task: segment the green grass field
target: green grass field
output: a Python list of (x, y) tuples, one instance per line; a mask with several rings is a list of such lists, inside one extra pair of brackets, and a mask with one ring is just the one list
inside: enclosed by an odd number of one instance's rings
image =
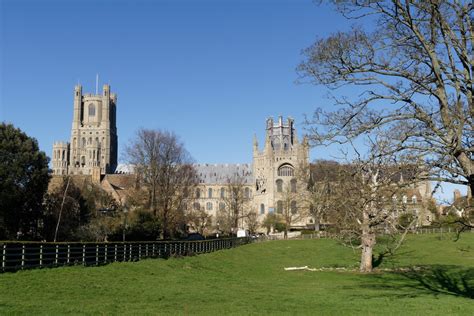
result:
[(284, 267), (294, 266), (327, 267), (357, 267), (358, 254), (332, 240), (310, 240), (276, 241), (248, 245), (229, 250), (186, 258), (152, 259), (134, 263), (115, 263), (100, 267), (71, 267), (24, 271), (0, 274), (0, 314), (184, 314), (223, 315), (227, 314), (248, 315), (276, 314), (393, 315), (405, 314), (428, 315), (474, 315), (474, 234), (465, 234), (458, 242), (454, 242), (445, 235), (410, 236), (395, 257), (387, 258), (380, 267), (387, 268), (422, 266), (424, 270), (362, 274), (352, 271), (335, 272), (284, 271)]

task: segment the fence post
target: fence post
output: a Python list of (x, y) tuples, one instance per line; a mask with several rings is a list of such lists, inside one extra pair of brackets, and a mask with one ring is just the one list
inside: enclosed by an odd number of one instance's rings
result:
[(148, 258), (148, 250), (149, 246), (148, 248), (148, 243), (146, 243), (145, 246), (145, 257)]
[(108, 255), (108, 248), (106, 243), (104, 246), (104, 262), (107, 263)]
[(2, 252), (2, 271), (5, 271), (6, 265), (6, 245), (4, 242), (2, 249), (3, 247)]
[(43, 265), (43, 246), (41, 243), (40, 247), (40, 251), (39, 264), (41, 268)]
[(132, 248), (133, 244), (131, 243), (130, 242), (129, 253), (129, 261), (132, 261)]
[(56, 244), (55, 247), (55, 265), (58, 265), (58, 244)]
[(96, 245), (96, 265), (98, 265), (98, 252), (99, 250), (98, 249), (99, 247), (97, 243)]
[(142, 246), (140, 242), (139, 246), (139, 250), (138, 259), (141, 260), (141, 247), (142, 249), (141, 245)]
[(117, 244), (115, 244), (114, 247), (114, 260), (116, 263), (117, 259)]
[(68, 242), (67, 247), (67, 264), (71, 263), (70, 262), (70, 245)]
[(155, 257), (155, 245), (157, 244), (153, 243), (152, 246), (152, 257)]
[(123, 252), (123, 261), (126, 261), (126, 244), (124, 243), (122, 244)]
[(23, 269), (25, 265), (25, 244), (22, 244), (22, 253), (21, 264), (21, 268)]
[(86, 247), (84, 243), (83, 245), (83, 252), (82, 250), (83, 263), (84, 267), (86, 264), (86, 253), (85, 249)]

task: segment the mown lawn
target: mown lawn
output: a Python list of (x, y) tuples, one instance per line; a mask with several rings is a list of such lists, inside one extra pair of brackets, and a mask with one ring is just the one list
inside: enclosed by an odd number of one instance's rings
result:
[(248, 315), (276, 314), (373, 315), (454, 315), (474, 315), (474, 234), (466, 234), (456, 243), (446, 235), (442, 238), (438, 235), (411, 236), (395, 257), (385, 259), (380, 268), (391, 268), (416, 266), (424, 269), (362, 274), (352, 271), (335, 272), (284, 271), (284, 267), (293, 266), (328, 267), (357, 267), (358, 256), (349, 248), (343, 247), (331, 240), (276, 241), (247, 245), (235, 249), (186, 258), (152, 259), (134, 263), (116, 263), (100, 267), (71, 267), (24, 271), (0, 274), (0, 314), (156, 314), (223, 315), (227, 314)]

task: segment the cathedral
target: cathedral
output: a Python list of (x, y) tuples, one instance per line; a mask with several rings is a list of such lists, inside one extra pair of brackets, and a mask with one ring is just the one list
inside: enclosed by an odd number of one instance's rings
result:
[[(269, 212), (282, 214), (284, 209), (294, 214), (308, 214), (306, 180), (308, 175), (304, 174), (309, 164), (309, 145), (306, 137), (299, 141), (293, 118), (284, 119), (281, 115), (276, 121), (272, 118), (266, 119), (265, 132), (265, 143), (260, 147), (255, 136), (253, 142), (253, 156), (252, 163), (234, 164), (194, 164), (199, 180), (193, 200), (187, 203), (187, 211), (204, 210), (216, 220), (219, 211), (225, 209), (231, 187), (238, 184), (241, 188), (246, 202), (243, 213), (255, 213), (260, 223)], [(53, 146), (52, 159), (53, 178), (50, 184), (50, 188), (59, 184), (65, 175), (72, 175), (74, 180), (98, 185), (112, 196), (120, 204), (125, 205), (130, 191), (137, 187), (138, 182), (131, 166), (117, 164), (117, 135), (116, 118), (117, 94), (111, 93), (109, 85), (104, 85), (101, 94), (83, 94), (81, 85), (77, 85), (74, 90), (73, 117), (70, 142), (55, 142)], [(431, 198), (430, 193), (429, 182), (416, 185), (403, 197), (404, 201), (412, 206), (413, 212), (418, 213)], [(313, 226), (313, 218), (307, 216), (295, 216), (291, 228), (307, 228)], [(421, 216), (421, 224), (430, 223), (429, 214)], [(244, 227), (246, 223), (242, 221), (239, 227)]]
[(110, 92), (110, 85), (104, 85), (102, 94), (83, 94), (81, 85), (77, 85), (74, 90), (74, 99), (73, 118), (71, 131), (70, 142), (55, 142), (53, 146), (52, 159), (52, 167), (54, 175), (93, 175), (97, 176), (104, 175), (108, 173), (114, 173), (117, 166), (117, 147), (116, 110), (117, 98), (116, 94)]
[[(309, 165), (309, 146), (306, 137), (301, 143), (298, 139), (293, 118), (284, 119), (280, 116), (276, 122), (271, 117), (266, 120), (266, 133), (264, 146), (261, 150), (255, 137), (253, 143), (253, 162), (249, 164), (200, 164), (194, 165), (200, 179), (194, 204), (194, 209), (204, 209), (213, 216), (217, 218), (217, 211), (224, 209), (227, 190), (229, 186), (241, 185), (244, 193), (244, 198), (248, 200), (244, 213), (251, 211), (257, 213), (260, 222), (267, 213), (283, 213), (284, 201), (290, 195), (292, 196), (291, 209), (294, 214), (301, 213), (306, 206), (296, 204), (304, 200), (305, 186), (299, 182), (303, 182), (303, 176), (298, 175), (305, 165)], [(299, 219), (294, 222), (293, 226), (305, 227), (311, 219), (295, 216)]]
[[(297, 168), (303, 164), (309, 164), (309, 147), (306, 138), (299, 142), (293, 118), (284, 120), (281, 116), (275, 121), (270, 117), (266, 122), (265, 145), (260, 149), (255, 136), (253, 143), (253, 162), (240, 164), (196, 164), (195, 168), (199, 177), (199, 181), (194, 202), (190, 204), (190, 208), (206, 210), (209, 214), (216, 216), (217, 211), (223, 208), (226, 188), (237, 182), (241, 183), (245, 194), (247, 211), (255, 211), (261, 219), (266, 214), (279, 211), (282, 207), (282, 197), (287, 188), (294, 194), (300, 186), (297, 177)], [(107, 191), (120, 203), (125, 203), (127, 189), (135, 184), (129, 166), (117, 164), (117, 135), (116, 118), (117, 94), (111, 93), (109, 85), (104, 85), (102, 94), (83, 94), (81, 85), (77, 85), (74, 90), (73, 117), (70, 142), (55, 142), (53, 146), (52, 163), (53, 178), (60, 178), (65, 175), (73, 175), (78, 179), (89, 179)], [(303, 207), (292, 201), (292, 209)]]

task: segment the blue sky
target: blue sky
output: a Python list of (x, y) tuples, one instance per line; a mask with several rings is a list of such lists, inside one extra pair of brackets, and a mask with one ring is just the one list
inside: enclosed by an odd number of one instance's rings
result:
[[(38, 139), (41, 149), (50, 155), (54, 140), (69, 140), (72, 116), (74, 84), (81, 82), (84, 92), (94, 92), (96, 72), (99, 76), (100, 85), (110, 82), (112, 91), (118, 94), (117, 122), (119, 137), (119, 154), (138, 128), (143, 127), (173, 130), (179, 135), (196, 161), (202, 163), (239, 163), (252, 162), (252, 139), (255, 132), (262, 145), (266, 117), (282, 115), (295, 117), (300, 133), (303, 114), (310, 114), (318, 106), (330, 106), (331, 102), (323, 98), (327, 91), (322, 87), (294, 84), (297, 77), (295, 69), (302, 58), (301, 50), (310, 45), (315, 39), (349, 27), (348, 23), (329, 7), (314, 5), (311, 0), (140, 0), (134, 1), (114, 0), (91, 1), (59, 0), (0, 0), (0, 121), (8, 121)], [(316, 148), (311, 151), (311, 159), (323, 158), (329, 159), (336, 153), (326, 148)]]

